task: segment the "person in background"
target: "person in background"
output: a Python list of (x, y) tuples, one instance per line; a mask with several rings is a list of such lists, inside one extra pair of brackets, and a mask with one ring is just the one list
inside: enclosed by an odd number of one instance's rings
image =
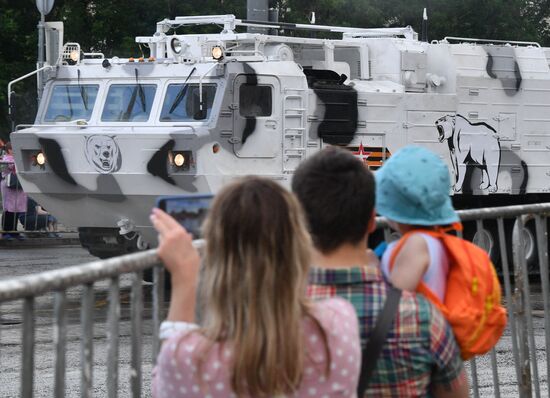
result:
[(60, 237), (57, 233), (57, 219), (44, 209), (35, 201), (31, 197), (27, 197), (27, 206), (26, 213), (19, 213), (19, 220), (26, 231), (38, 231), (43, 230), (47, 232), (49, 237)]
[(158, 209), (154, 209), (151, 219), (159, 234), (158, 254), (171, 274), (172, 286), (168, 318), (161, 326), (160, 337), (164, 340), (153, 375), (153, 397), (267, 397), (280, 396), (355, 397), (360, 363), (360, 351), (357, 319), (352, 306), (345, 300), (334, 298), (313, 303), (306, 298), (307, 277), (310, 264), (311, 243), (299, 204), (293, 195), (273, 181), (256, 177), (251, 177), (229, 185), (216, 195), (203, 228), (206, 244), (201, 273), (202, 318), (200, 326), (195, 324), (195, 298), (200, 259), (199, 254), (192, 244), (192, 236), (170, 216)]
[[(358, 315), (361, 339), (364, 347), (367, 343), (389, 294), (391, 286), (383, 277), (376, 254), (367, 249), (368, 235), (375, 229), (375, 182), (372, 174), (363, 163), (347, 151), (332, 147), (320, 152), (302, 163), (295, 172), (292, 183), (292, 188), (304, 208), (315, 248), (308, 292), (309, 296), (315, 299), (324, 299), (337, 296), (348, 299), (354, 306)], [(450, 327), (440, 312), (425, 297), (403, 290), (390, 328), (366, 390), (365, 397), (453, 397), (460, 398), (468, 396), (468, 384), (459, 350)]]
[[(27, 201), (27, 196), (22, 189), (10, 188), (7, 185), (7, 176), (11, 173), (15, 173), (16, 171), (11, 143), (7, 142), (5, 146), (6, 152), (2, 158), (2, 164), (0, 188), (2, 199), (3, 212), (2, 219), (2, 231), (16, 231), (17, 227), (18, 218), (26, 213)], [(4, 233), (3, 239), (12, 240), (15, 238), (21, 240), (25, 239), (25, 236), (16, 232)]]

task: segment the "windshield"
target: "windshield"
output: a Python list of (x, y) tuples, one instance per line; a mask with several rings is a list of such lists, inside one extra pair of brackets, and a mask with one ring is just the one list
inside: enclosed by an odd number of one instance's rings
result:
[(53, 89), (44, 119), (45, 122), (66, 122), (79, 119), (89, 120), (95, 103), (99, 87), (98, 85), (56, 85)]
[(131, 122), (148, 121), (156, 90), (156, 85), (128, 84), (118, 84), (110, 86), (101, 119), (102, 121), (119, 122)]
[(177, 83), (179, 84), (169, 84), (166, 94), (160, 118), (160, 121), (192, 121), (209, 119), (216, 92), (216, 84), (202, 84), (202, 96), (203, 106), (201, 112), (200, 101), (200, 93), (198, 84)]

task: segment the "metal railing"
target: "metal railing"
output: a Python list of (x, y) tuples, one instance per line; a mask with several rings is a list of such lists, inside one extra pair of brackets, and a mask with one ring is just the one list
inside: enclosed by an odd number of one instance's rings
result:
[[(20, 397), (32, 397), (34, 390), (35, 360), (35, 319), (36, 315), (35, 302), (37, 297), (49, 292), (54, 292), (53, 314), (54, 322), (52, 341), (54, 357), (54, 376), (53, 395), (57, 397), (65, 396), (66, 391), (67, 353), (67, 289), (78, 286), (81, 288), (80, 324), (81, 328), (80, 345), (80, 396), (91, 397), (94, 385), (94, 315), (96, 311), (94, 304), (94, 283), (105, 279), (109, 280), (107, 295), (108, 306), (106, 327), (107, 349), (107, 377), (105, 382), (108, 397), (117, 397), (119, 389), (119, 326), (121, 313), (120, 290), (120, 277), (124, 274), (131, 274), (130, 313), (131, 334), (130, 383), (132, 397), (141, 397), (142, 382), (143, 271), (153, 268), (152, 303), (152, 357), (155, 361), (159, 348), (158, 331), (163, 311), (164, 295), (164, 269), (160, 266), (155, 266), (159, 262), (154, 249), (144, 252), (33, 275), (11, 279), (0, 282), (0, 303), (19, 299), (23, 299)], [(2, 363), (2, 345), (0, 341), (0, 363)]]
[[(105, 381), (107, 397), (116, 397), (120, 388), (119, 371), (119, 353), (121, 346), (120, 330), (121, 316), (121, 291), (120, 282), (126, 274), (130, 275), (130, 357), (129, 381), (131, 396), (140, 397), (142, 391), (144, 358), (142, 354), (145, 348), (151, 349), (151, 362), (154, 363), (159, 349), (158, 330), (165, 306), (164, 295), (164, 270), (159, 264), (154, 250), (8, 280), (0, 281), (0, 315), (7, 302), (23, 299), (20, 392), (21, 397), (32, 397), (34, 389), (36, 299), (49, 292), (53, 292), (53, 333), (54, 371), (53, 386), (54, 396), (64, 396), (66, 389), (67, 359), (67, 293), (70, 288), (79, 287), (77, 295), (80, 304), (80, 335), (78, 339), (80, 346), (80, 396), (89, 397), (98, 383), (94, 383), (94, 340), (99, 337), (93, 326), (97, 310), (93, 296), (101, 293), (94, 290), (94, 283), (108, 279), (106, 306), (107, 371)], [(547, 216), (550, 212), (550, 203), (460, 211), (461, 220), (466, 221), (464, 234), (467, 239), (488, 231), (494, 234), (492, 255), (501, 257), (498, 261), (502, 274), (505, 304), (508, 310), (509, 324), (502, 338), (491, 352), (468, 362), (473, 397), (488, 396), (505, 396), (536, 397), (547, 396), (550, 367), (550, 296), (549, 286)], [(535, 314), (543, 319), (534, 323), (532, 288), (539, 282), (529, 279), (529, 266), (540, 274), (540, 288), (543, 312)], [(143, 316), (145, 300), (142, 279), (144, 270), (153, 269), (151, 316)], [(143, 322), (151, 322), (151, 337), (149, 346), (143, 343)], [(536, 236), (536, 250), (526, 257), (527, 241)], [(389, 241), (390, 235), (385, 219), (377, 219), (378, 226), (383, 228)], [(0, 336), (0, 368), (5, 362), (2, 353), (4, 345)], [(509, 252), (513, 252), (514, 262), (510, 261)], [(514, 233), (506, 235), (508, 229)]]

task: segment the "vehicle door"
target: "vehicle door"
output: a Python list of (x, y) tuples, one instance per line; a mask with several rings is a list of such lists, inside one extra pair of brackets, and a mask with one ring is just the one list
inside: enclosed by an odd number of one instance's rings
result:
[(233, 92), (233, 135), (231, 139), (236, 156), (243, 158), (270, 158), (281, 157), (282, 138), (281, 133), (281, 108), (279, 79), (275, 76), (242, 74), (237, 76), (234, 81)]

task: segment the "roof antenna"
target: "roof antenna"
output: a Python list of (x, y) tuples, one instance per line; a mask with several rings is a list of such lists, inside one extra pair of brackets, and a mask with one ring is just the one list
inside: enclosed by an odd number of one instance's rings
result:
[(428, 42), (428, 21), (427, 10), (425, 7), (423, 10), (422, 30), (422, 37), (421, 41), (426, 42)]

